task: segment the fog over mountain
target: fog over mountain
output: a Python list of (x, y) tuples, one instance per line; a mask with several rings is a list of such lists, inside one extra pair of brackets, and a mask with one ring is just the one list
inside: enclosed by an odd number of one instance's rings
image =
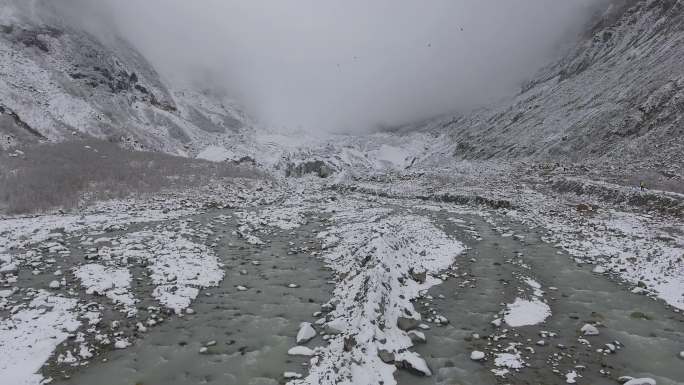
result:
[(521, 83), (533, 75), (538, 68), (551, 60), (584, 29), (591, 16), (607, 8), (602, 0), (577, 0), (569, 1), (535, 0), (516, 1), (436, 0), (428, 3), (402, 0), (324, 2), (312, 0), (255, 2), (215, 0), (192, 2), (178, 0), (120, 1), (59, 0), (51, 2), (61, 14), (106, 37), (118, 33), (137, 47), (169, 81), (198, 83), (206, 87), (223, 91), (263, 122), (276, 126), (301, 127), (314, 130), (359, 131), (383, 125), (393, 125), (451, 112), (461, 112), (485, 105), (517, 91)]
[(684, 337), (684, 0), (0, 0), (0, 385), (122, 385), (419, 385), (564, 384), (683, 385)]

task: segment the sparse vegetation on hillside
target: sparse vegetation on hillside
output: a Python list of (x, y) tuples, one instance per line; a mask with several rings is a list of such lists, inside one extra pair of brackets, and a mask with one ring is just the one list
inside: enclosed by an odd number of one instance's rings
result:
[(127, 151), (111, 143), (89, 139), (91, 140), (39, 145), (25, 149), (21, 152), (0, 153), (0, 212), (15, 214), (34, 212), (55, 208), (71, 208), (83, 203), (86, 196), (91, 200), (111, 199), (158, 192), (162, 190), (200, 186), (213, 180), (238, 177), (255, 178), (264, 176), (252, 168), (224, 163), (220, 164), (178, 157), (157, 153)]

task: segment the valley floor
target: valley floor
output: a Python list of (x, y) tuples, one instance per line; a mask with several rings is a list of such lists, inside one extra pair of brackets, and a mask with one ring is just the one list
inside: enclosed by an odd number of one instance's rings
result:
[[(649, 378), (661, 385), (680, 384), (684, 376), (684, 226), (676, 211), (677, 194), (641, 191), (569, 178), (509, 178), (489, 183), (476, 183), (455, 171), (329, 182), (308, 177), (276, 183), (238, 181), (213, 192), (172, 194), (148, 201), (108, 201), (78, 213), (0, 219), (0, 378), (12, 384), (280, 384), (616, 384), (620, 377)], [(614, 191), (607, 195), (641, 196), (649, 210), (611, 201), (596, 191)]]

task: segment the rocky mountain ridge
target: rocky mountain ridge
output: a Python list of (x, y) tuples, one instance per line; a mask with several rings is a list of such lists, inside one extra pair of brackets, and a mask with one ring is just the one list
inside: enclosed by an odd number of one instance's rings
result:
[(50, 26), (33, 17), (28, 17), (12, 7), (12, 2), (6, 1), (0, 14), (0, 122), (1, 147), (6, 149), (18, 145), (42, 140), (61, 141), (73, 136), (86, 135), (121, 143), (127, 147), (157, 151), (186, 156), (194, 156), (209, 144), (229, 146), (238, 141), (244, 141), (252, 132), (250, 120), (232, 103), (208, 92), (171, 89), (150, 64), (128, 43), (118, 40), (104, 44), (91, 34), (51, 21)]
[(680, 0), (616, 0), (565, 56), (541, 70), (536, 78), (526, 84), (514, 99), (493, 107), (458, 116), (449, 116), (384, 133), (369, 135), (331, 135), (329, 139), (297, 134), (288, 139), (281, 132), (273, 135), (258, 128), (237, 105), (209, 93), (175, 90), (168, 86), (151, 65), (126, 42), (104, 45), (91, 35), (62, 26), (44, 25), (3, 8), (0, 18), (0, 130), (2, 148), (43, 140), (63, 140), (75, 135), (85, 134), (120, 143), (128, 147), (220, 161), (262, 157), (256, 162), (281, 170), (284, 174), (299, 175), (303, 170), (321, 174), (320, 162), (326, 166), (323, 174), (394, 169), (428, 169), (464, 161), (543, 162), (596, 165), (623, 175), (647, 174), (652, 169), (665, 179), (682, 179), (684, 163), (684, 69), (679, 58), (684, 57), (684, 2)]

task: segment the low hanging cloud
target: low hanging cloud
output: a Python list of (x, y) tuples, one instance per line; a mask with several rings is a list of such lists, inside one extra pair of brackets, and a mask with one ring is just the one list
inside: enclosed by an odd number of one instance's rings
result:
[(456, 113), (487, 105), (513, 93), (542, 66), (559, 54), (564, 45), (572, 43), (594, 14), (606, 6), (606, 0), (434, 0), (426, 1), (404, 0), (254, 0), (143, 0), (49, 0), (61, 13), (84, 21), (87, 28), (107, 26), (137, 47), (166, 79), (181, 86), (193, 85), (218, 89), (239, 102), (255, 117), (268, 125), (332, 131), (357, 131), (414, 121), (446, 113)]

